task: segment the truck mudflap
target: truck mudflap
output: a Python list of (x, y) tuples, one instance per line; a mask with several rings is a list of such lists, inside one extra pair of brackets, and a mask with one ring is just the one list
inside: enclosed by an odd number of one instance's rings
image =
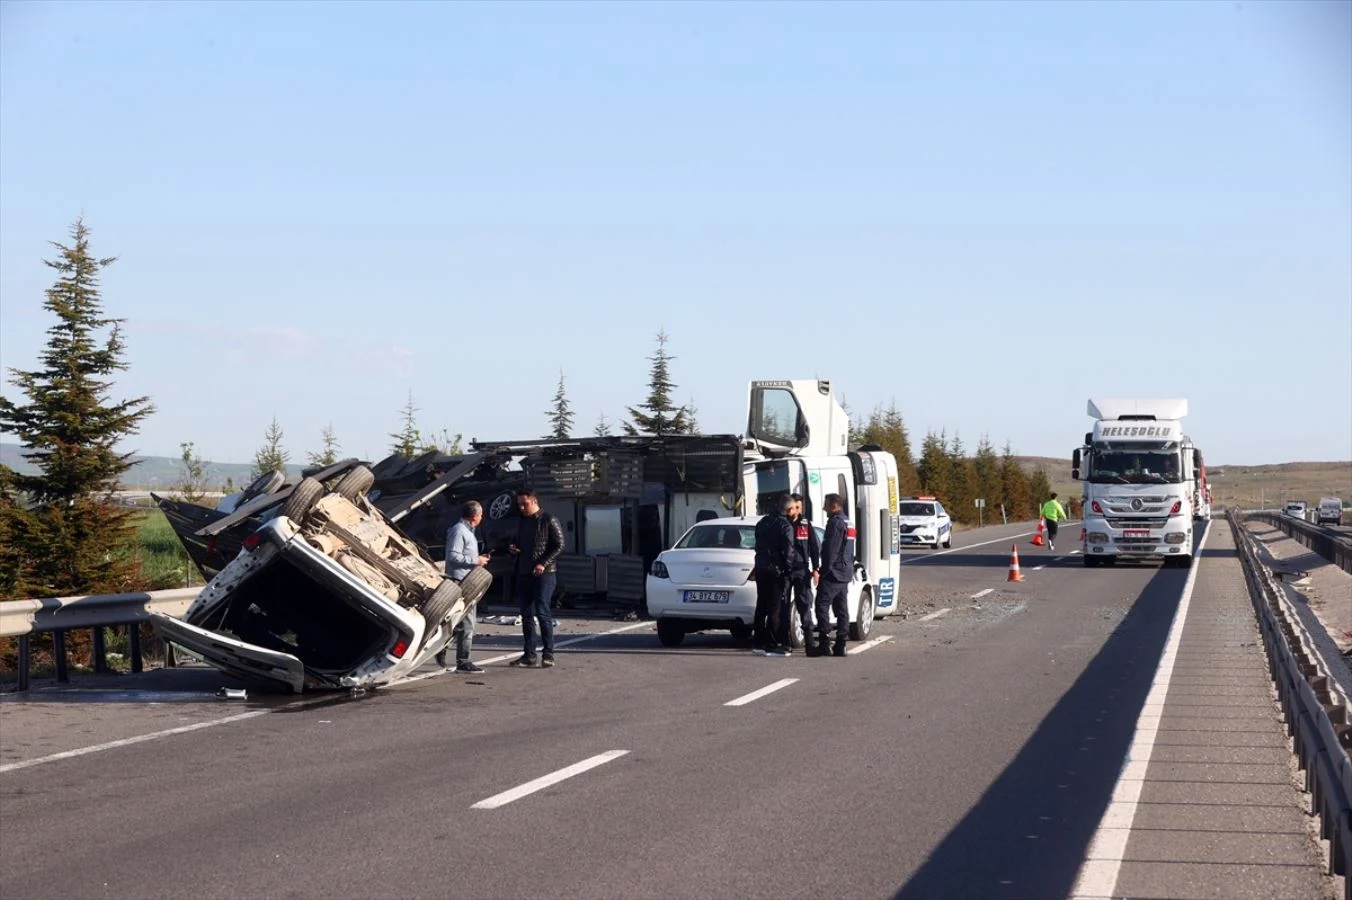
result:
[(300, 659), (292, 655), (271, 650), (206, 630), (160, 613), (150, 613), (150, 619), (155, 630), (160, 637), (182, 647), (223, 672), (245, 679), (285, 685), (297, 694), (302, 692), (305, 679), (304, 666)]

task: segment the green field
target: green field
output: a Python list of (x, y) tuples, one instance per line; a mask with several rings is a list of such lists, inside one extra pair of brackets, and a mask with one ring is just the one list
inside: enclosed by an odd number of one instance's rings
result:
[(192, 563), (181, 543), (162, 512), (157, 509), (137, 513), (138, 545), (134, 552), (140, 557), (142, 574), (151, 582), (151, 589), (163, 589), (199, 586), (204, 583), (200, 573)]

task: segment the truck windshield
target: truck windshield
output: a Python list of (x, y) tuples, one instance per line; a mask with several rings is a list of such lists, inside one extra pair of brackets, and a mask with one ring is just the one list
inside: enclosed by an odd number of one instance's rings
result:
[(1107, 484), (1166, 484), (1182, 482), (1180, 459), (1177, 451), (1133, 449), (1094, 449), (1093, 462), (1089, 477), (1090, 483)]

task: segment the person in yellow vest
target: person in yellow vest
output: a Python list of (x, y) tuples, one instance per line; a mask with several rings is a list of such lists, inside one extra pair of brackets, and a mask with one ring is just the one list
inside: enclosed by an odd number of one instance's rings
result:
[(1040, 509), (1040, 515), (1045, 519), (1046, 525), (1048, 546), (1049, 550), (1054, 550), (1054, 543), (1057, 533), (1059, 522), (1068, 518), (1067, 513), (1057, 498), (1058, 494), (1054, 491)]

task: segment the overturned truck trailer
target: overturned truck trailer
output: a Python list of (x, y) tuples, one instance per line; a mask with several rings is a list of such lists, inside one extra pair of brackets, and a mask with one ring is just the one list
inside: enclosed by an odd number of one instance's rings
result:
[[(659, 437), (611, 437), (515, 442), (471, 442), (472, 451), (512, 462), (513, 470), (503, 470), (502, 492), (483, 491), (479, 501), (485, 504), (485, 546), (496, 555), (516, 534), (515, 488), (525, 485), (536, 491), (543, 509), (560, 519), (566, 545), (558, 564), (558, 602), (564, 606), (599, 600), (607, 605), (637, 609), (642, 605), (647, 571), (654, 559), (697, 520), (736, 515), (742, 501), (742, 440), (736, 435), (684, 435)], [(511, 556), (503, 560), (503, 589), (510, 592)]]

